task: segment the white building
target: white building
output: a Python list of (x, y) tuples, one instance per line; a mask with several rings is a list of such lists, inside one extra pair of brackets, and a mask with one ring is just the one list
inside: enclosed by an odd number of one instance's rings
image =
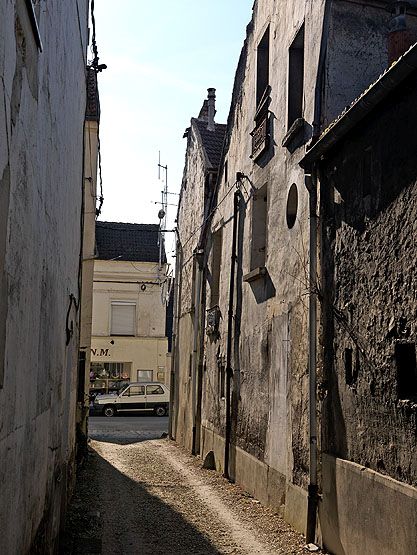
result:
[(96, 392), (117, 389), (126, 382), (151, 380), (169, 384), (170, 360), (166, 330), (166, 305), (162, 298), (167, 291), (165, 252), (160, 262), (159, 235), (159, 225), (153, 225), (107, 222), (96, 222), (96, 232), (97, 258), (94, 264), (93, 312), (91, 357), (91, 391)]

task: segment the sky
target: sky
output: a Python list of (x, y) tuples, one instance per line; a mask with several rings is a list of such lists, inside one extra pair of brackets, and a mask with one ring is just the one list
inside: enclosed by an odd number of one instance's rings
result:
[[(96, 37), (100, 62), (109, 67), (98, 75), (101, 110), (100, 132), (104, 202), (100, 220), (142, 223), (159, 223), (158, 214), (164, 181), (158, 179), (158, 152), (161, 152), (161, 165), (168, 165), (168, 189), (174, 193), (179, 193), (184, 163), (186, 140), (182, 137), (192, 117), (197, 117), (209, 87), (216, 87), (216, 122), (225, 123), (228, 115), (235, 71), (252, 10), (253, 0), (153, 0), (118, 0), (95, 0)], [(175, 206), (168, 206), (168, 228), (173, 229), (176, 212)], [(172, 234), (165, 239), (169, 256), (174, 246), (174, 239)], [(177, 203), (178, 196), (169, 194), (169, 203)]]

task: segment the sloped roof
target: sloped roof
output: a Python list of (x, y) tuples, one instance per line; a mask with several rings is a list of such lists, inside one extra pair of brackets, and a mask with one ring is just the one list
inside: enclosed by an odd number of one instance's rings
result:
[(226, 124), (215, 124), (215, 130), (211, 131), (207, 129), (208, 123), (206, 120), (194, 118), (191, 120), (197, 126), (202, 142), (205, 151), (209, 162), (209, 166), (212, 168), (218, 169), (220, 164), (226, 128)]
[[(144, 262), (159, 262), (159, 257), (158, 235), (159, 225), (155, 224), (139, 224), (116, 222), (112, 222), (96, 221), (96, 247), (99, 260), (118, 260)], [(162, 263), (166, 261), (164, 251)]]
[(417, 43), (411, 46), (404, 54), (395, 61), (381, 74), (377, 80), (373, 83), (357, 98), (325, 129), (316, 142), (307, 152), (299, 164), (304, 168), (324, 155), (340, 140), (360, 122), (398, 86), (402, 82), (413, 72), (417, 70)]

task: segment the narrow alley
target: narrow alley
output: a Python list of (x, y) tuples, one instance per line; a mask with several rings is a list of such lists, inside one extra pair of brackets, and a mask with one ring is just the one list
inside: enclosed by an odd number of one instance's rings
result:
[(82, 472), (68, 517), (61, 552), (65, 554), (101, 554), (105, 555), (128, 554), (202, 554), (206, 555), (225, 554), (294, 554), (303, 552), (304, 538), (296, 533), (272, 510), (264, 507), (236, 485), (230, 484), (217, 472), (203, 469), (201, 459), (189, 456), (170, 440), (151, 438), (159, 432), (148, 425), (148, 429), (135, 435), (122, 429), (92, 432), (93, 437), (100, 437), (106, 441), (91, 440), (88, 461)]

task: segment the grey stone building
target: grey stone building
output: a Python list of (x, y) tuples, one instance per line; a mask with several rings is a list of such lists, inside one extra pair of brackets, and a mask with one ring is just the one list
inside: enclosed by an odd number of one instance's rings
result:
[(75, 478), (77, 377), (82, 226), (83, 165), (83, 130), (86, 107), (86, 72), (88, 36), (88, 0), (65, 2), (56, 1), (7, 0), (0, 3), (0, 323), (0, 552), (4, 554), (45, 553), (53, 552), (67, 498)]
[[(327, 532), (315, 521), (322, 488), (322, 451), (327, 449), (321, 430), (327, 440), (333, 435), (327, 424), (332, 404), (319, 405), (316, 396), (326, 394), (320, 377), (329, 355), (322, 356), (319, 346), (324, 345), (318, 274), (320, 270), (321, 204), (312, 187), (316, 177), (299, 164), (323, 132), (387, 67), (405, 47), (412, 43), (416, 27), (415, 10), (411, 5), (405, 34), (403, 9), (396, 5), (391, 13), (387, 2), (342, 0), (310, 2), (299, 0), (290, 3), (256, 0), (237, 69), (230, 112), (215, 186), (209, 188), (210, 200), (200, 166), (188, 162), (205, 156), (200, 143), (188, 143), (178, 222), (177, 290), (175, 309), (174, 373), (177, 384), (172, 421), (172, 436), (204, 457), (211, 452), (217, 469), (241, 484), (258, 499), (279, 509), (288, 521), (312, 540)], [(336, 553), (356, 553), (351, 543), (347, 551), (337, 546)], [(320, 388), (315, 387), (318, 374)]]

